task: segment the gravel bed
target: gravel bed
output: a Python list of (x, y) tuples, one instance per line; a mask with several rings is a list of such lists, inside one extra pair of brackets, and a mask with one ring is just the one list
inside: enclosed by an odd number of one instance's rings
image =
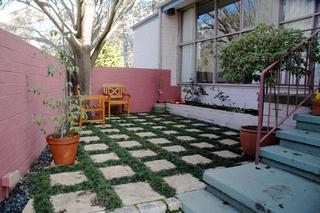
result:
[(17, 185), (10, 193), (10, 194), (9, 198), (4, 201), (0, 203), (0, 213), (21, 213), (28, 201), (31, 197), (30, 188), (31, 174), (32, 174), (46, 167), (50, 166), (51, 162), (51, 155), (49, 151), (49, 147), (47, 146), (36, 161), (33, 163), (29, 171), (25, 174)]

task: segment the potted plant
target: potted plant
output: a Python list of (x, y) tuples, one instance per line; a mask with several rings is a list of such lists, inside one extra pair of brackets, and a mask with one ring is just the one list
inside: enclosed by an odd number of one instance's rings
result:
[[(60, 49), (58, 52), (58, 57), (61, 64), (63, 64), (67, 73), (64, 76), (65, 82), (62, 97), (52, 97), (48, 92), (44, 92), (40, 89), (33, 89), (34, 94), (44, 95), (43, 105), (50, 108), (50, 116), (37, 115), (33, 117), (33, 122), (40, 126), (43, 133), (46, 134), (46, 140), (50, 148), (54, 163), (57, 165), (70, 165), (75, 162), (79, 140), (80, 140), (78, 129), (76, 125), (81, 112), (79, 104), (79, 99), (77, 96), (73, 96), (71, 92), (71, 83), (67, 79), (67, 74), (78, 72), (78, 68), (73, 65), (72, 59), (67, 49)], [(48, 65), (48, 76), (54, 76), (60, 68), (56, 65)], [(46, 127), (54, 127), (54, 133), (47, 134)]]
[(317, 92), (314, 97), (312, 101), (311, 112), (314, 115), (320, 116), (320, 92)]
[(162, 71), (159, 71), (158, 80), (158, 85), (157, 92), (158, 96), (156, 104), (155, 102), (153, 106), (153, 111), (157, 113), (164, 113), (166, 111), (166, 107), (165, 103), (163, 99), (164, 91), (162, 90), (163, 80)]
[[(242, 83), (251, 83), (254, 81), (259, 81), (260, 73), (267, 67), (275, 61), (279, 60), (284, 55), (293, 47), (299, 43), (304, 39), (303, 32), (299, 30), (280, 28), (282, 29), (274, 29), (271, 25), (262, 24), (257, 26), (256, 30), (248, 33), (241, 37), (235, 39), (230, 42), (224, 47), (222, 49), (222, 53), (221, 55), (223, 72), (224, 76), (228, 81)], [(255, 149), (257, 134), (257, 126), (242, 126), (240, 129), (240, 142), (244, 152), (253, 157), (255, 154)], [(271, 145), (277, 143), (277, 140), (274, 134), (272, 134), (264, 140), (261, 146)], [(297, 54), (295, 59), (298, 64), (305, 60), (302, 54)], [(284, 64), (282, 69), (287, 70), (294, 70), (291, 63)], [(269, 87), (274, 88), (273, 79), (269, 78), (267, 81)], [(267, 132), (267, 127), (263, 127), (262, 132), (262, 138)], [(290, 69), (284, 66), (291, 66)]]

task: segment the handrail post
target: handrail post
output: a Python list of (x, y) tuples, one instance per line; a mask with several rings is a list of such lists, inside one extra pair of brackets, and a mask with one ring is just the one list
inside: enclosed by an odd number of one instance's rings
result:
[(258, 99), (258, 120), (257, 135), (256, 142), (255, 159), (255, 164), (258, 164), (259, 162), (259, 156), (260, 146), (261, 134), (263, 126), (263, 119), (264, 101), (263, 103), (264, 95), (264, 73), (261, 73), (260, 77), (260, 81)]

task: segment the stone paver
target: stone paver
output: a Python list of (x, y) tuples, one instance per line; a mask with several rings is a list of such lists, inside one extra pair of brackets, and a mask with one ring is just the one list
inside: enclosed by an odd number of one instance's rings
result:
[(83, 130), (85, 131), (80, 131), (80, 135), (88, 135), (93, 133), (92, 130)]
[(131, 127), (127, 128), (127, 130), (135, 132), (138, 131), (143, 131), (144, 129), (140, 127)]
[(148, 141), (154, 144), (161, 144), (172, 143), (170, 141), (164, 138), (151, 138), (153, 139), (148, 139)]
[(113, 120), (120, 120), (120, 117), (115, 116), (111, 116), (110, 119)]
[(227, 131), (225, 132), (222, 133), (229, 136), (234, 136), (238, 135), (238, 133), (231, 131)]
[(154, 202), (149, 202), (138, 204), (137, 206), (139, 209), (140, 213), (165, 213), (167, 208), (164, 202), (160, 201), (152, 201)]
[(129, 205), (131, 206), (121, 207), (123, 208), (118, 208), (110, 212), (107, 213), (139, 213), (139, 210), (133, 205)]
[(143, 163), (148, 167), (153, 171), (156, 172), (163, 170), (166, 170), (176, 168), (176, 166), (172, 163), (166, 160), (153, 160), (155, 161), (150, 161)]
[(136, 119), (140, 117), (137, 116), (131, 116), (127, 118), (131, 119)]
[(23, 213), (35, 213), (35, 211), (33, 205), (33, 199), (30, 199), (24, 208), (22, 212)]
[(104, 211), (104, 207), (102, 206), (98, 206), (97, 203), (97, 198), (96, 193), (89, 191), (76, 191), (78, 192), (73, 192), (55, 195), (50, 197), (50, 200), (53, 206), (54, 210), (54, 212), (59, 212), (78, 213), (84, 213), (93, 212)]
[(138, 122), (146, 122), (146, 120), (144, 119), (133, 119), (133, 121)]
[(154, 152), (148, 149), (143, 149), (145, 150), (141, 150), (129, 151), (129, 153), (134, 157), (141, 158), (149, 156), (154, 156), (158, 155)]
[(151, 128), (156, 129), (166, 129), (166, 127), (162, 126), (154, 126)]
[(203, 132), (201, 130), (197, 129), (187, 129), (184, 131), (191, 132)]
[(211, 162), (211, 160), (202, 156), (198, 154), (194, 154), (196, 155), (183, 156), (181, 159), (188, 163), (195, 165), (198, 164), (206, 164)]
[(209, 127), (206, 129), (217, 131), (222, 130), (220, 128), (216, 127)]
[(118, 125), (121, 125), (119, 126), (128, 127), (135, 126), (135, 124), (131, 123), (123, 123)]
[(155, 118), (152, 120), (159, 121), (163, 120), (163, 118)]
[(190, 136), (177, 136), (177, 139), (183, 141), (191, 141), (196, 140), (196, 139)]
[(156, 116), (154, 115), (148, 115), (144, 117), (151, 118), (156, 118)]
[(200, 123), (194, 123), (196, 124), (192, 124), (192, 126), (204, 127), (208, 125)]
[(100, 154), (90, 155), (91, 159), (96, 163), (100, 163), (105, 162), (111, 160), (119, 160), (119, 158), (116, 153), (102, 153), (104, 154)]
[(187, 123), (192, 123), (194, 121), (190, 120), (183, 120), (180, 122)]
[(115, 135), (108, 135), (109, 138), (114, 139), (127, 139), (130, 137), (128, 135), (124, 134), (119, 134)]
[(219, 140), (220, 143), (227, 145), (232, 145), (239, 144), (239, 142), (231, 139), (222, 139), (224, 140)]
[(167, 131), (163, 131), (163, 133), (169, 135), (178, 134), (178, 132), (173, 130), (165, 130)]
[(87, 143), (100, 140), (101, 139), (97, 136), (87, 136), (85, 137), (80, 137), (80, 141), (82, 141), (86, 143)]
[(143, 116), (148, 116), (150, 114), (143, 112), (137, 114)]
[(183, 128), (187, 126), (180, 124), (176, 125), (173, 125), (173, 127), (178, 128)]
[(182, 204), (180, 200), (174, 197), (170, 197), (172, 198), (167, 198), (165, 201), (167, 205), (169, 210), (172, 211), (177, 211), (182, 208)]
[(100, 132), (109, 133), (117, 133), (121, 131), (118, 129), (103, 129), (99, 131), (102, 131)]
[(95, 127), (100, 128), (111, 128), (111, 124), (105, 124), (105, 126), (104, 126), (100, 124), (101, 125), (95, 125)]
[(199, 143), (194, 143), (190, 144), (190, 145), (200, 148), (212, 148), (215, 146), (213, 145), (205, 142), (201, 142)]
[(178, 153), (179, 152), (186, 151), (186, 150), (183, 146), (177, 145), (172, 145), (174, 146), (170, 146), (162, 147), (162, 148), (170, 152), (177, 152)]
[(84, 182), (88, 180), (87, 178), (82, 171), (79, 171), (75, 172), (68, 172), (53, 174), (50, 175), (50, 182), (52, 186), (59, 186), (61, 185), (66, 186), (78, 184)]
[(176, 193), (180, 193), (190, 191), (201, 189), (205, 188), (207, 186), (196, 178), (195, 178), (190, 174), (178, 174), (180, 175), (176, 175), (163, 178), (170, 186), (176, 189)]
[(220, 151), (211, 152), (214, 154), (224, 158), (235, 158), (241, 156), (228, 150), (222, 150)]
[(85, 151), (90, 151), (101, 150), (105, 150), (109, 148), (106, 144), (100, 143), (96, 144), (92, 144), (86, 145), (84, 147)]
[(157, 135), (151, 132), (140, 132), (138, 133), (134, 133), (140, 137), (152, 137)]
[(175, 124), (175, 122), (171, 121), (164, 121), (161, 123), (166, 124)]
[(128, 166), (119, 165), (115, 166), (111, 166), (109, 167), (99, 168), (99, 169), (103, 174), (106, 179), (109, 180), (110, 180), (114, 178), (118, 178), (122, 177), (133, 176), (135, 174), (134, 171)]
[(145, 202), (162, 199), (162, 196), (160, 195), (152, 189), (148, 183), (142, 182), (139, 182), (135, 183), (131, 183), (114, 186), (114, 190), (118, 195), (122, 201), (124, 205), (131, 205), (139, 203)]
[(140, 146), (142, 145), (138, 142), (133, 140), (134, 141), (125, 141), (117, 143), (122, 147), (125, 148), (135, 147), (136, 146)]
[(150, 122), (144, 122), (140, 124), (144, 125), (154, 125), (156, 123)]
[(217, 135), (208, 133), (209, 134), (201, 134), (198, 136), (205, 137), (211, 139), (216, 139), (220, 137), (218, 136)]

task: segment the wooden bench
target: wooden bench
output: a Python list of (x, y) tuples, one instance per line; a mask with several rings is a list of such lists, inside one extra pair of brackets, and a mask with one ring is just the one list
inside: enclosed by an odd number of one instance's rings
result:
[(108, 108), (108, 116), (110, 119), (111, 113), (111, 106), (114, 105), (122, 105), (122, 112), (124, 109), (125, 104), (127, 107), (127, 115), (130, 116), (131, 104), (131, 95), (125, 93), (125, 85), (120, 83), (106, 83), (102, 85), (103, 89), (103, 92), (106, 97), (106, 101)]

